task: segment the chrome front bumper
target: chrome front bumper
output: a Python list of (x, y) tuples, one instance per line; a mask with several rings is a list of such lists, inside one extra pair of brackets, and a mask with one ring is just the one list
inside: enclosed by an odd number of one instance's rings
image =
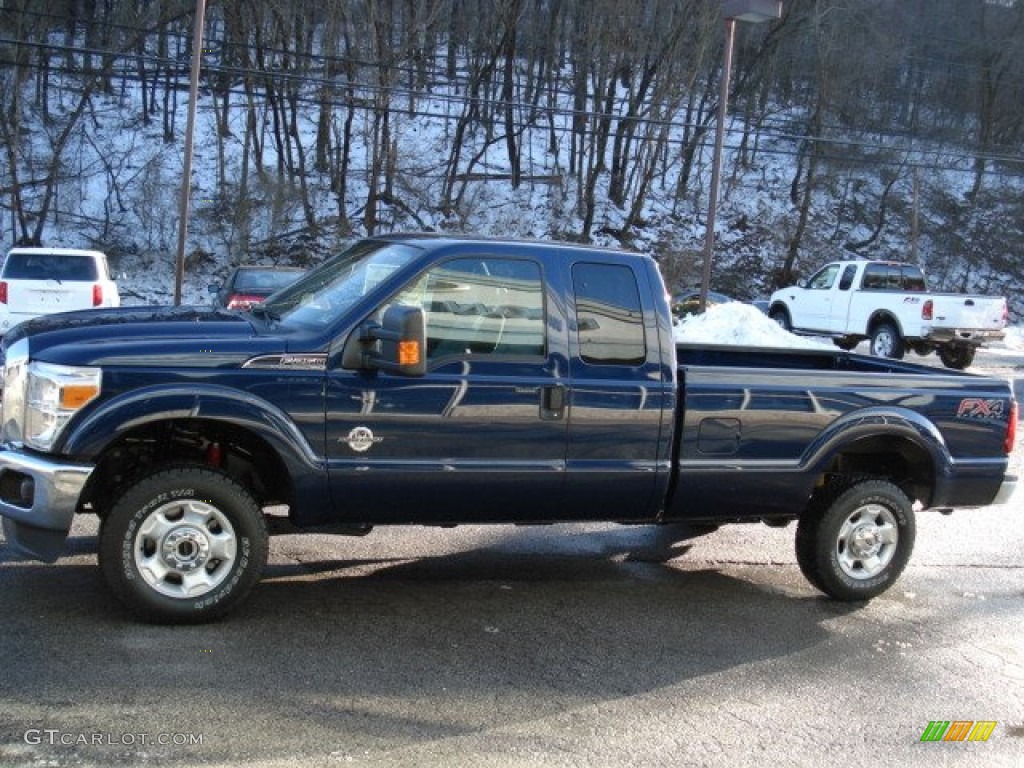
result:
[(93, 465), (75, 464), (21, 452), (5, 446), (0, 452), (0, 515), (3, 519), (3, 531), (8, 547), (19, 555), (52, 563), (59, 557), (70, 528), (83, 487), (94, 469)]

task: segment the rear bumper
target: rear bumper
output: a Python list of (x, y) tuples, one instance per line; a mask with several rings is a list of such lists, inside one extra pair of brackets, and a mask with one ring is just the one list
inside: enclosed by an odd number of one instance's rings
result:
[(1005, 332), (1000, 330), (963, 329), (949, 328), (932, 328), (925, 331), (923, 338), (933, 343), (944, 343), (957, 342), (976, 346), (989, 342), (1002, 341), (1005, 337)]
[(92, 465), (63, 462), (5, 448), (0, 450), (0, 515), (3, 519), (3, 529), (8, 547), (18, 554), (29, 558), (52, 562), (59, 557), (72, 522), (83, 487), (94, 469)]
[(1018, 485), (1018, 480), (1017, 476), (1011, 475), (1006, 475), (1003, 482), (992, 503), (994, 505), (1008, 504), (1016, 492)]

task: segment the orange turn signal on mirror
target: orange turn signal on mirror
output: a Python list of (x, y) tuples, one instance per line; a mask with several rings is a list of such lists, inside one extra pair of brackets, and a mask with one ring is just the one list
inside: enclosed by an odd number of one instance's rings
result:
[(403, 340), (399, 342), (398, 356), (400, 365), (418, 365), (421, 360), (421, 351), (420, 344), (414, 340)]

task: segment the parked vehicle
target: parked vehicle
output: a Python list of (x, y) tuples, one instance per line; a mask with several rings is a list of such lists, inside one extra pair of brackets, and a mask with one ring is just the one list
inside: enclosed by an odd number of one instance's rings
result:
[(211, 308), (138, 308), (79, 313), (73, 326), (40, 319), (4, 338), (0, 511), (9, 549), (48, 562), (58, 558), (76, 512), (100, 515), (99, 562), (113, 593), (140, 616), (155, 621), (196, 622), (224, 614), (254, 586), (268, 557), (268, 533), (286, 529), (366, 535), (374, 525), (609, 521), (643, 525), (798, 521), (795, 544), (799, 567), (813, 585), (840, 601), (867, 600), (893, 585), (912, 554), (917, 509), (946, 510), (1005, 502), (1017, 484), (1007, 467), (1018, 416), (1009, 382), (830, 350), (783, 350), (675, 345), (669, 303), (655, 261), (639, 254), (580, 246), (431, 236), (393, 236), (362, 240), (247, 313), (229, 315)]
[(106, 256), (100, 251), (58, 248), (20, 247), (9, 251), (0, 270), (0, 334), (6, 333), (17, 324), (42, 315), (96, 307), (116, 307), (121, 304), (117, 283), (111, 278)]
[(209, 286), (209, 291), (214, 297), (214, 305), (230, 309), (248, 309), (264, 300), (275, 292), (295, 282), (306, 270), (296, 267), (243, 265), (233, 269), (223, 284), (214, 284)]
[[(698, 288), (674, 294), (671, 301), (671, 308), (673, 315), (677, 318), (681, 318), (699, 313), (701, 292)], [(734, 301), (731, 297), (721, 293), (709, 291), (706, 297), (706, 308)]]
[(896, 262), (862, 260), (833, 262), (823, 267), (808, 280), (775, 292), (771, 297), (769, 313), (780, 325), (797, 333), (832, 337), (839, 348), (852, 349), (868, 338), (872, 355), (901, 359), (908, 348), (924, 356), (937, 350), (945, 366), (963, 370), (972, 363), (977, 348), (987, 342), (1002, 339), (1008, 319), (1008, 306), (1005, 298), (974, 295), (928, 292), (924, 273), (917, 266)]

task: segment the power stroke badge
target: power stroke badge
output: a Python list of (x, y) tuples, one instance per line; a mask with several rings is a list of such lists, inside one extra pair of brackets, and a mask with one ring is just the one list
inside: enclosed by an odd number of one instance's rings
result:
[(341, 438), (342, 441), (347, 443), (352, 450), (358, 452), (367, 452), (374, 444), (382, 442), (383, 438), (375, 436), (370, 428), (363, 426), (359, 426), (352, 429), (345, 438)]

